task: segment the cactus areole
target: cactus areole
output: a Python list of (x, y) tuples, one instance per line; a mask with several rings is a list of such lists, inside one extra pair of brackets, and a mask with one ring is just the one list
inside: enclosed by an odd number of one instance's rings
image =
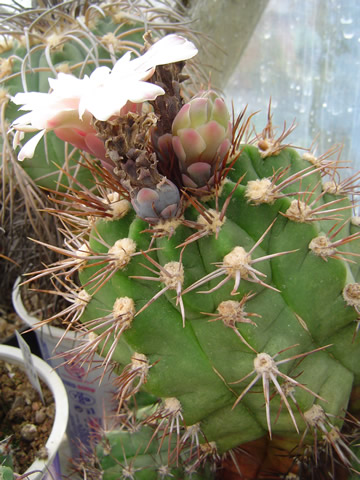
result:
[[(89, 297), (80, 321), (93, 335), (74, 353), (71, 361), (78, 361), (100, 350), (105, 366), (116, 363), (118, 372), (118, 409), (120, 413), (136, 394), (146, 391), (158, 399), (148, 416), (139, 420), (139, 424), (153, 427), (155, 436), (176, 438), (169, 460), (190, 451), (186, 472), (194, 472), (207, 462), (219, 465), (222, 458), (236, 458), (236, 448), (264, 438), (274, 459), (264, 472), (299, 475), (311, 464), (315, 469), (325, 461), (356, 472), (360, 465), (352, 444), (359, 426), (356, 416), (356, 392), (360, 382), (360, 342), (358, 332), (360, 305), (359, 263), (360, 233), (358, 222), (352, 221), (357, 175), (343, 181), (336, 148), (320, 156), (291, 148), (285, 141), (292, 127), (276, 138), (270, 111), (265, 129), (250, 139), (250, 119), (243, 111), (237, 119), (231, 119), (223, 99), (213, 92), (201, 92), (187, 103), (182, 96), (183, 62), (191, 53), (165, 63), (150, 61), (151, 72), (140, 80), (154, 88), (158, 94), (139, 98), (140, 108), (96, 117), (95, 99), (91, 97), (91, 127), (104, 145), (106, 167), (95, 160), (88, 161), (98, 187), (97, 193), (71, 191), (66, 217), (70, 229), (80, 220), (73, 237), (84, 241), (87, 253), (74, 269), (76, 255), (69, 250), (62, 267), (77, 273)], [(109, 207), (113, 193), (132, 204), (117, 217)], [(84, 212), (95, 195), (101, 208), (92, 208), (84, 227)], [(264, 478), (247, 476), (239, 459), (239, 478)], [(280, 455), (288, 460), (276, 470), (276, 459)], [(144, 478), (134, 470), (127, 478)], [(111, 102), (102, 90), (101, 101)], [(149, 59), (155, 43), (144, 56)], [(330, 180), (334, 188), (325, 188)], [(137, 98), (133, 90), (130, 100)]]

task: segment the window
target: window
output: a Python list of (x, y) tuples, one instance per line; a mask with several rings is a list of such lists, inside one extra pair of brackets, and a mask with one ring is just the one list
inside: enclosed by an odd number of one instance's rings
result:
[(322, 154), (336, 143), (345, 143), (341, 158), (345, 161), (351, 161), (354, 170), (360, 169), (360, 2), (352, 0), (270, 0), (259, 21), (247, 46), (228, 82), (225, 91), (228, 100), (233, 99), (237, 113), (247, 103), (251, 112), (261, 110), (254, 122), (259, 131), (264, 127), (268, 103), (271, 96), (274, 124), (282, 130), (284, 120), (289, 127), (295, 118), (298, 126), (288, 139), (292, 144), (309, 147), (318, 133), (318, 153)]

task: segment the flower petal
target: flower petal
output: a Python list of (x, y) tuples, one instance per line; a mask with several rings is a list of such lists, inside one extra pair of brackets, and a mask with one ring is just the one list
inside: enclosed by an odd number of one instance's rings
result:
[(122, 108), (130, 101), (134, 103), (141, 103), (148, 100), (154, 100), (157, 96), (165, 93), (161, 87), (150, 83), (138, 81), (132, 82), (124, 81), (118, 84), (116, 89), (111, 89), (106, 86), (96, 89), (93, 95), (87, 97), (84, 101), (83, 105), (97, 120), (105, 121), (115, 115), (119, 115)]
[(170, 34), (159, 40), (154, 44), (141, 56), (131, 61), (133, 67), (135, 67), (137, 71), (140, 70), (145, 71), (158, 65), (163, 65), (185, 60), (189, 59), (196, 55), (198, 51), (194, 44), (183, 37), (176, 34)]
[(18, 128), (19, 130), (26, 127), (27, 125), (31, 125), (32, 124), (33, 112), (29, 112), (27, 113), (22, 115), (13, 121), (12, 126), (18, 126)]
[(128, 51), (116, 62), (112, 70), (112, 73), (121, 73), (128, 70), (130, 66), (131, 60), (131, 53), (132, 52)]
[(115, 92), (105, 87), (97, 89), (92, 96), (87, 97), (84, 101), (84, 108), (92, 114), (97, 120), (105, 121), (114, 115), (119, 115), (121, 108), (128, 102), (128, 95), (123, 86), (119, 86), (120, 88)]
[[(109, 159), (106, 158), (106, 152), (105, 148), (104, 143), (100, 138), (98, 138), (96, 134), (88, 134), (85, 138), (86, 145), (87, 147), (87, 151), (96, 157), (109, 163), (111, 162), (112, 163)], [(115, 166), (113, 163), (113, 168)]]
[(14, 150), (18, 147), (21, 141), (24, 137), (24, 132), (20, 131), (15, 131), (15, 134), (14, 134), (12, 146)]
[(89, 82), (89, 77), (87, 76), (81, 79), (78, 78), (73, 75), (60, 72), (56, 78), (48, 78), (49, 84), (53, 91), (52, 93), (58, 98), (62, 98), (63, 99), (71, 97), (77, 97), (81, 95)]
[(131, 87), (129, 86), (127, 95), (129, 100), (134, 103), (140, 103), (146, 101), (153, 100), (159, 95), (165, 94), (165, 91), (161, 87), (151, 83), (139, 81), (132, 85)]
[(111, 73), (111, 69), (110, 68), (105, 66), (102, 66), (97, 68), (91, 73), (89, 81), (90, 81), (92, 86), (102, 86), (106, 82), (108, 78)]
[(42, 130), (31, 138), (30, 140), (25, 143), (25, 144), (21, 149), (18, 155), (18, 161), (22, 161), (26, 158), (33, 158), (34, 152), (38, 143), (44, 135), (46, 130)]
[(45, 93), (35, 92), (20, 92), (10, 99), (12, 102), (18, 105), (24, 105), (19, 110), (31, 110), (35, 108), (43, 105), (47, 105), (49, 101), (49, 94)]

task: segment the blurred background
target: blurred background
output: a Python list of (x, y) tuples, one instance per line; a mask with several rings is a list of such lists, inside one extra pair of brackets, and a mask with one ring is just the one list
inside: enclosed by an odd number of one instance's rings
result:
[[(236, 113), (248, 103), (250, 112), (261, 111), (254, 119), (257, 130), (261, 131), (266, 120), (267, 108), (271, 97), (274, 123), (282, 132), (284, 120), (289, 127), (294, 119), (298, 126), (288, 139), (295, 145), (310, 146), (317, 137), (318, 154), (324, 153), (333, 145), (339, 143), (344, 144), (341, 160), (350, 161), (354, 171), (360, 169), (360, 2), (356, 0), (271, 0), (267, 1), (225, 0), (221, 1), (211, 0), (203, 3), (203, 17), (198, 15), (200, 30), (205, 30), (210, 36), (212, 29), (216, 34), (216, 40), (223, 49), (228, 51), (226, 73), (220, 82), (229, 103), (233, 100)], [(232, 52), (238, 47), (239, 58)], [(207, 7), (209, 16), (204, 17)]]

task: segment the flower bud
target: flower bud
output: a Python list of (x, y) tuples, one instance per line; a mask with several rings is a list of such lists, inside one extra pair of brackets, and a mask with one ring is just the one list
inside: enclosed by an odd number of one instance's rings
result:
[(145, 187), (140, 189), (136, 195), (132, 199), (132, 204), (138, 216), (152, 223), (156, 223), (160, 220), (166, 220), (176, 216), (180, 207), (180, 194), (178, 188), (169, 180), (164, 177), (163, 181), (154, 188)]
[(174, 150), (179, 162), (183, 182), (186, 187), (198, 188), (213, 184), (215, 171), (219, 169), (231, 145), (232, 131), (232, 126), (229, 113), (224, 101), (213, 91), (207, 91), (200, 96), (194, 98), (188, 103), (183, 106), (175, 118), (172, 127), (172, 141)]

